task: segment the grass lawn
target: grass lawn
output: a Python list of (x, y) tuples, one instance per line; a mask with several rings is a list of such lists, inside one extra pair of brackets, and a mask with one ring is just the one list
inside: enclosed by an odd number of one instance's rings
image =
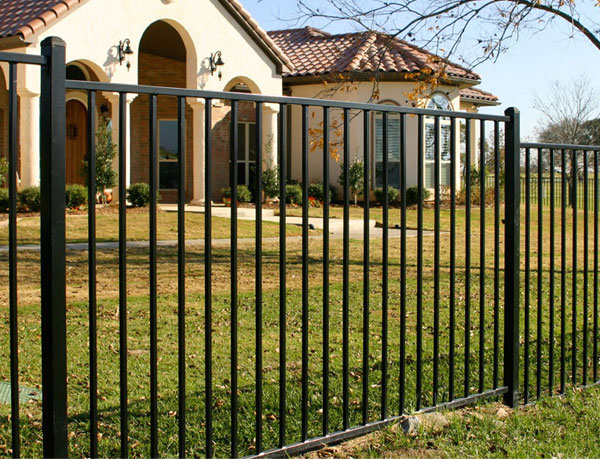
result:
[[(493, 209), (486, 209), (486, 235), (484, 312), (480, 312), (479, 209), (473, 209), (471, 237), (471, 322), (465, 327), (465, 247), (467, 235), (463, 208), (457, 211), (456, 336), (456, 396), (461, 396), (464, 382), (465, 336), (471, 340), (469, 390), (477, 392), (480, 351), (484, 356), (484, 389), (493, 387), (494, 275)], [(323, 357), (322, 270), (322, 241), (312, 239), (309, 246), (309, 436), (319, 435), (323, 408), (322, 358), (330, 360), (331, 431), (342, 428), (342, 240), (330, 241), (330, 349)], [(139, 248), (128, 249), (128, 312), (130, 440), (132, 456), (149, 455), (149, 365), (148, 250)], [(100, 456), (119, 455), (118, 252), (98, 251), (98, 340), (99, 360)], [(71, 456), (89, 455), (88, 413), (88, 293), (87, 252), (67, 252), (69, 415)], [(159, 452), (167, 456), (177, 455), (177, 248), (158, 248), (159, 337)], [(203, 456), (204, 438), (204, 252), (200, 246), (187, 249), (187, 316), (188, 456)], [(230, 336), (230, 250), (215, 247), (213, 271), (213, 357), (215, 452), (218, 457), (229, 456)], [(253, 243), (240, 246), (238, 262), (239, 414), (240, 455), (255, 452), (254, 410), (255, 300), (255, 251)], [(278, 438), (279, 368), (279, 246), (265, 241), (263, 251), (264, 439), (265, 448), (276, 447)], [(287, 251), (287, 444), (300, 440), (302, 271), (301, 242), (289, 241)], [(40, 348), (39, 252), (19, 252), (19, 295), (20, 379), (22, 384), (33, 388), (41, 385)], [(350, 242), (350, 425), (360, 423), (362, 372), (363, 241)], [(378, 419), (380, 412), (382, 334), (381, 239), (370, 241), (369, 404), (370, 421)], [(400, 240), (391, 239), (389, 261), (389, 355), (388, 406), (390, 415), (398, 414), (400, 387)], [(434, 238), (424, 238), (423, 320), (423, 406), (431, 405), (433, 396)], [(407, 239), (406, 406), (409, 411), (416, 407), (416, 396), (417, 238)], [(449, 330), (449, 211), (442, 210), (440, 217), (443, 232), (440, 237), (440, 371), (439, 402), (448, 400)], [(550, 342), (548, 216), (545, 212), (542, 281), (542, 360), (541, 371), (544, 393), (548, 387), (548, 351), (554, 347), (554, 389), (559, 378), (559, 270), (555, 274), (554, 342)], [(23, 456), (41, 455), (41, 405), (33, 403), (22, 407)], [(7, 307), (0, 309), (0, 380), (9, 380)], [(583, 244), (578, 244), (578, 330), (575, 337), (581, 350), (584, 300), (582, 293)], [(0, 405), (0, 454), (6, 454), (10, 443), (9, 406)], [(8, 255), (0, 252), (0, 303), (8, 304)], [(530, 364), (535, 368), (535, 336), (531, 332)], [(484, 349), (479, 349), (480, 317), (484, 322)], [(532, 219), (532, 241), (537, 241), (537, 219)], [(433, 220), (433, 210), (425, 209), (425, 220), (429, 226)], [(568, 272), (566, 294), (570, 298), (572, 276)], [(537, 268), (537, 250), (532, 250), (532, 269)], [(579, 382), (583, 372), (583, 357), (579, 351)], [(536, 323), (537, 307), (532, 306), (531, 325)], [(579, 218), (578, 237), (583, 236), (583, 218)], [(537, 305), (537, 292), (533, 289), (530, 304)], [(538, 273), (533, 270), (530, 284), (535, 287)], [(502, 304), (503, 272), (498, 277)], [(570, 325), (571, 303), (567, 303), (566, 318)], [(560, 253), (560, 239), (557, 232), (556, 253)], [(497, 322), (502, 331), (502, 308)], [(565, 340), (572, 341), (569, 325)], [(592, 324), (591, 306), (586, 320)], [(591, 358), (592, 341), (588, 335), (588, 344)], [(531, 371), (531, 390), (536, 377)], [(587, 374), (592, 374), (588, 357)], [(571, 358), (570, 346), (565, 357)]]
[(503, 457), (598, 457), (600, 453), (598, 434), (600, 430), (600, 388), (594, 388), (582, 392), (572, 391), (564, 398), (546, 398), (535, 405), (523, 407), (515, 411), (509, 410), (498, 404), (487, 404), (442, 414), (447, 421), (438, 421), (438, 426), (428, 425), (411, 435), (406, 435), (398, 425), (334, 448), (329, 448), (322, 452), (313, 453), (311, 457), (360, 457), (371, 458), (414, 457)]
[[(129, 212), (127, 218), (127, 237), (129, 241), (148, 241), (149, 217), (147, 212)], [(119, 222), (118, 214), (114, 214), (102, 215), (97, 215), (97, 242), (118, 242)], [(86, 215), (67, 215), (66, 225), (67, 243), (76, 243), (87, 242), (88, 236), (88, 220)], [(40, 217), (28, 217), (21, 219), (18, 223), (18, 239), (20, 245), (39, 244)], [(177, 212), (158, 212), (157, 240), (177, 240)], [(204, 214), (186, 213), (186, 239), (204, 239)], [(226, 239), (230, 237), (230, 219), (218, 217), (213, 217), (213, 229), (212, 236), (216, 239)], [(246, 220), (238, 220), (238, 238), (253, 238), (255, 234), (255, 222)], [(277, 237), (279, 233), (279, 224), (271, 222), (264, 222), (263, 227), (264, 237)], [(0, 230), (0, 245), (8, 245), (8, 228), (3, 226)], [(288, 232), (290, 236), (302, 234), (301, 228), (295, 225), (288, 225)]]

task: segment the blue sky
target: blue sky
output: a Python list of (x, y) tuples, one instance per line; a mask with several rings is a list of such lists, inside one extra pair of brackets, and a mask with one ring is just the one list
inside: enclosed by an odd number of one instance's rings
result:
[[(496, 62), (487, 62), (474, 69), (482, 75), (481, 89), (487, 90), (499, 96), (502, 102), (501, 106), (481, 110), (488, 113), (501, 113), (510, 106), (518, 107), (522, 114), (522, 134), (533, 139), (540, 115), (532, 106), (535, 95), (544, 97), (548, 83), (554, 80), (566, 81), (583, 73), (587, 74), (596, 89), (600, 89), (600, 79), (594, 77), (600, 74), (600, 51), (562, 21), (555, 21), (547, 30), (534, 35), (523, 33), (518, 42)], [(265, 30), (291, 27), (295, 24), (279, 19), (293, 16), (296, 4), (294, 0), (241, 0), (244, 5)], [(335, 33), (352, 30), (348, 26), (337, 24), (326, 27), (328, 31)], [(592, 8), (587, 13), (600, 16), (600, 8)], [(310, 24), (318, 27), (323, 24)]]

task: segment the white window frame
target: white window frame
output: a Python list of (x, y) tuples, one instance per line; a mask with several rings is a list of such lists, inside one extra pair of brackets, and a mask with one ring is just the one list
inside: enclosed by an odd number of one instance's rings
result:
[[(449, 118), (439, 118), (439, 132), (436, 133), (440, 140), (440, 154), (441, 160), (439, 169), (440, 173), (439, 182), (441, 186), (450, 186), (452, 170), (451, 170), (451, 158), (452, 152), (450, 151), (451, 123)], [(435, 166), (435, 144), (429, 146), (427, 142), (427, 131), (429, 126), (435, 126), (435, 117), (425, 116), (425, 123), (423, 145), (425, 146), (424, 151), (424, 175), (423, 179), (424, 187), (431, 190), (435, 189), (435, 172), (432, 173), (433, 179), (433, 183), (428, 184), (427, 180), (430, 175), (427, 170)], [(445, 93), (437, 92), (432, 95), (428, 104), (427, 108), (437, 109), (437, 107), (431, 107), (433, 99), (436, 95), (441, 95), (448, 101), (448, 110), (453, 111), (452, 103)], [(443, 171), (444, 167), (449, 168), (448, 179), (448, 183), (443, 182), (444, 175)], [(445, 146), (442, 134), (445, 128), (448, 129), (447, 142)], [(431, 147), (433, 159), (428, 159)], [(442, 159), (445, 155), (449, 159)]]

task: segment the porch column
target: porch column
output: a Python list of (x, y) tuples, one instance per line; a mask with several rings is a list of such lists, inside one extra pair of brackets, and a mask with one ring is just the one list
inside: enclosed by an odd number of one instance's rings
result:
[(264, 104), (263, 114), (264, 118), (263, 129), (263, 141), (264, 161), (263, 168), (273, 168), (277, 166), (278, 160), (277, 154), (278, 144), (278, 116), (280, 109), (278, 104)]
[(40, 126), (39, 122), (40, 116), (40, 95), (26, 89), (18, 90), (20, 102), (20, 131), (21, 163), (20, 188), (40, 185), (40, 139), (39, 134)]
[(191, 204), (196, 205), (204, 205), (205, 201), (205, 103), (204, 99), (188, 99), (187, 103), (191, 107), (193, 115), (192, 122), (192, 162), (191, 164), (193, 173), (192, 192), (192, 197)]

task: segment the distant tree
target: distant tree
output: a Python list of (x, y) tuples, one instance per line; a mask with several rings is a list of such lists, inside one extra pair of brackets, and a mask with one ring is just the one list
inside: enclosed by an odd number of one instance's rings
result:
[(536, 96), (534, 100), (534, 108), (543, 114), (537, 132), (539, 141), (546, 143), (562, 143), (575, 144), (586, 143), (584, 131), (589, 130), (590, 126), (584, 127), (591, 120), (598, 117), (600, 113), (598, 106), (600, 99), (587, 76), (582, 75), (567, 82), (556, 80), (549, 84), (547, 93), (544, 98)]
[[(584, 145), (598, 144), (600, 127), (598, 103), (600, 99), (597, 93), (586, 76), (581, 76), (566, 83), (558, 81), (551, 82), (546, 98), (535, 97), (534, 107), (543, 114), (537, 132), (538, 141), (545, 143)], [(567, 160), (567, 167), (565, 173), (570, 183), (569, 198), (571, 205), (575, 205), (573, 197), (578, 178), (582, 176), (584, 169), (583, 155), (577, 155), (576, 163), (574, 168), (571, 159)], [(542, 171), (548, 171), (550, 167), (550, 156), (546, 153), (542, 159)], [(561, 151), (554, 151), (554, 158), (555, 169), (561, 163)], [(535, 162), (539, 164), (540, 158), (533, 158)]]

